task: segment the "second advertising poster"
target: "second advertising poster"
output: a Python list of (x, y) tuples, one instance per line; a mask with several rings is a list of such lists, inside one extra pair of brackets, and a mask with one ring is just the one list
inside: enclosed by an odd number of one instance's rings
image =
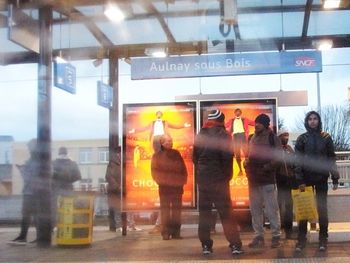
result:
[[(276, 110), (276, 99), (257, 99), (255, 100), (220, 100), (200, 101), (200, 127), (202, 127), (207, 117), (208, 112), (212, 109), (216, 108), (223, 112), (225, 116), (225, 126), (227, 131), (231, 134), (233, 141), (234, 158), (233, 169), (233, 177), (230, 183), (231, 198), (234, 207), (243, 208), (249, 208), (248, 182), (244, 168), (244, 161), (247, 154), (249, 137), (254, 133), (254, 121), (257, 116), (262, 113), (267, 114), (271, 120), (270, 127), (276, 132), (277, 117)], [(235, 121), (237, 119), (242, 120), (238, 122), (238, 127)], [(240, 130), (237, 134), (235, 128)]]

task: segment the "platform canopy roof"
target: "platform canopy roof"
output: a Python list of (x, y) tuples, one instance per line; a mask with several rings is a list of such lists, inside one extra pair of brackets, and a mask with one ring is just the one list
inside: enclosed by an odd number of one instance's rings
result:
[[(234, 52), (250, 52), (315, 49), (320, 40), (330, 40), (335, 48), (350, 47), (350, 0), (341, 0), (338, 8), (325, 9), (323, 5), (324, 0), (113, 0), (16, 0), (10, 1), (0, 0), (0, 41), (1, 45), (0, 56), (1, 65), (36, 62), (39, 54), (9, 40), (10, 5), (24, 13), (33, 21), (32, 32), (28, 33), (34, 35), (37, 28), (40, 7), (52, 6), (53, 12), (53, 56), (60, 54), (73, 60), (80, 59), (99, 59), (109, 57), (112, 53), (121, 58), (140, 57), (148, 55), (148, 51), (157, 48), (162, 48), (170, 55), (200, 54)], [(104, 13), (109, 3), (117, 4), (125, 15), (125, 19), (118, 22), (111, 21)], [(227, 23), (222, 24), (224, 18)], [(16, 25), (13, 21), (11, 26)]]

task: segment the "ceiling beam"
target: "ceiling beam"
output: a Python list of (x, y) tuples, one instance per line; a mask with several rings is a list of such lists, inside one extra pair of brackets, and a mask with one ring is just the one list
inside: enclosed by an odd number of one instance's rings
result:
[[(75, 48), (56, 50), (53, 51), (53, 56), (58, 55), (61, 50), (63, 57), (70, 57), (71, 60), (93, 60), (97, 58), (108, 58), (111, 53), (116, 54), (117, 58), (138, 57), (143, 57), (145, 56), (144, 52), (145, 48), (156, 47), (167, 47), (169, 55), (200, 54), (204, 54), (208, 53), (208, 47), (206, 41), (194, 43), (193, 42), (179, 43), (152, 43), (146, 44), (124, 45), (115, 46), (110, 49), (109, 55), (107, 50), (101, 50), (101, 47)], [(333, 48), (339, 48), (350, 47), (350, 35), (339, 35), (337, 36), (327, 35), (312, 37), (307, 37), (304, 41), (300, 41), (300, 37), (278, 38), (251, 40), (245, 40), (235, 41), (235, 52), (249, 52), (254, 51), (258, 52), (271, 51), (277, 51), (283, 42), (286, 50), (316, 49), (315, 48), (312, 43), (316, 40), (325, 39), (333, 39)], [(0, 53), (0, 64), (3, 65), (30, 63), (36, 63), (38, 60), (38, 54), (31, 52), (9, 52), (7, 53)]]
[(304, 18), (303, 23), (302, 34), (301, 38), (304, 39), (307, 37), (308, 28), (309, 26), (309, 22), (312, 6), (313, 0), (307, 0), (305, 7)]
[(103, 47), (112, 47), (114, 44), (100, 29), (94, 22), (93, 20), (89, 19), (83, 14), (80, 11), (73, 7), (63, 5), (59, 6), (56, 5), (55, 9), (54, 10), (66, 16), (70, 19), (74, 20), (78, 20), (82, 22), (101, 45)]

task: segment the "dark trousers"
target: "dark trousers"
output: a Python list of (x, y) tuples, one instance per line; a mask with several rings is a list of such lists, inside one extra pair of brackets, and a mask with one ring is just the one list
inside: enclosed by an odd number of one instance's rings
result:
[(24, 239), (26, 239), (29, 227), (32, 221), (33, 218), (36, 227), (37, 225), (37, 217), (38, 203), (34, 195), (23, 195), (22, 206), (22, 213), (21, 228), (19, 238)]
[[(320, 229), (319, 234), (319, 240), (322, 241), (326, 241), (328, 237), (328, 219), (327, 198), (328, 186), (327, 182), (320, 182), (322, 183), (314, 184), (313, 187), (314, 187), (314, 191), (316, 191), (316, 198), (317, 208), (319, 219), (319, 225)], [(298, 230), (299, 228), (298, 235), (298, 241), (303, 242), (307, 241), (306, 240), (307, 228), (307, 220), (303, 220), (298, 223), (299, 225)]]
[(293, 203), (291, 193), (291, 188), (278, 186), (277, 188), (278, 190), (278, 202), (280, 214), (281, 221), (281, 225), (287, 235), (292, 233), (293, 221)]
[(180, 237), (181, 218), (182, 200), (183, 191), (183, 187), (179, 185), (179, 187), (159, 185), (160, 208), (161, 216), (161, 221), (162, 229), (161, 233), (164, 238), (170, 235), (173, 237)]
[(238, 164), (241, 170), (241, 160), (242, 160), (241, 156), (241, 152), (242, 150), (245, 156), (247, 155), (247, 141), (245, 135), (245, 133), (237, 133), (233, 135), (233, 139), (234, 155)]
[(224, 232), (226, 238), (230, 244), (230, 245), (241, 246), (241, 241), (237, 223), (232, 206), (230, 195), (229, 186), (229, 182), (225, 183), (221, 183), (207, 186), (203, 187), (199, 186), (199, 218), (198, 235), (203, 247), (205, 245), (210, 247), (213, 245), (213, 241), (210, 236), (210, 231), (212, 224), (212, 211), (213, 203), (220, 217)]
[(108, 207), (108, 215), (109, 225), (109, 229), (113, 231), (122, 226), (121, 220), (120, 201), (120, 194), (116, 192), (109, 192), (107, 193)]

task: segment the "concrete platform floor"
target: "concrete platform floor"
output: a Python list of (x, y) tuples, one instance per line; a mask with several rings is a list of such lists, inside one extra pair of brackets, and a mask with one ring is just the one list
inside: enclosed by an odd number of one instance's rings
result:
[[(54, 244), (49, 248), (40, 248), (33, 244), (28, 244), (25, 246), (16, 246), (5, 243), (14, 238), (18, 233), (18, 228), (0, 228), (0, 262), (121, 262), (162, 262), (166, 261), (177, 262), (198, 262), (217, 261), (224, 262), (233, 261), (239, 263), (255, 263), (290, 262), (294, 263), (298, 262), (311, 262), (350, 263), (350, 241), (340, 242), (330, 242), (329, 247), (327, 252), (319, 252), (317, 248), (317, 243), (309, 243), (306, 249), (301, 253), (294, 253), (295, 240), (283, 240), (283, 244), (280, 248), (274, 249), (270, 249), (270, 234), (268, 230), (265, 232), (266, 244), (264, 249), (258, 250), (249, 249), (247, 246), (253, 236), (252, 232), (243, 232), (241, 233), (245, 254), (238, 256), (232, 256), (228, 247), (228, 244), (223, 235), (221, 225), (217, 227), (218, 232), (212, 236), (214, 241), (214, 253), (208, 256), (202, 255), (199, 241), (197, 237), (197, 225), (183, 225), (182, 230), (183, 240), (175, 240), (163, 241), (159, 234), (149, 234), (148, 231), (153, 227), (149, 225), (141, 225), (142, 231), (132, 231), (128, 232), (127, 236), (122, 236), (120, 232), (110, 232), (107, 227), (101, 226), (94, 227), (93, 240), (91, 246), (75, 248), (59, 247)], [(35, 235), (35, 230), (31, 227), (27, 241), (33, 240)], [(343, 224), (341, 233), (349, 231), (348, 224)], [(336, 227), (331, 225), (330, 241)], [(316, 233), (310, 233), (311, 240)]]

